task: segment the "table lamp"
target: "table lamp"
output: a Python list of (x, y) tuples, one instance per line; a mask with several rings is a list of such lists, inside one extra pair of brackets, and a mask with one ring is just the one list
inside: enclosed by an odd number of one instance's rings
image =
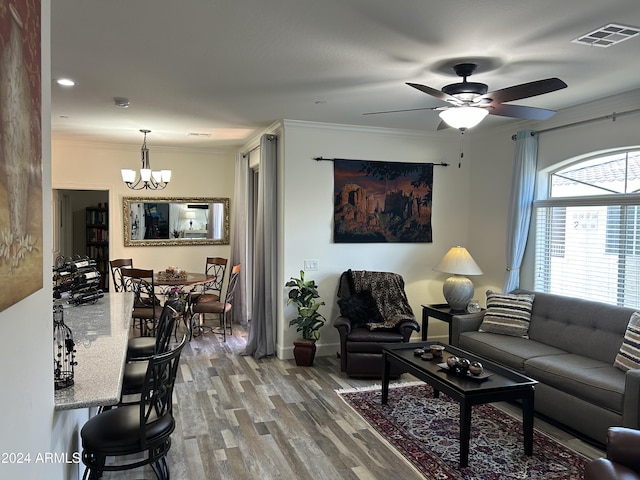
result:
[(452, 312), (462, 312), (466, 311), (467, 305), (473, 296), (474, 290), (473, 282), (463, 275), (481, 275), (483, 272), (468, 252), (466, 248), (460, 246), (456, 246), (451, 248), (433, 269), (440, 272), (452, 274), (443, 285), (443, 294)]
[(192, 211), (187, 211), (185, 214), (185, 216), (188, 220), (189, 218), (189, 229), (193, 229), (193, 219), (196, 218), (196, 213)]

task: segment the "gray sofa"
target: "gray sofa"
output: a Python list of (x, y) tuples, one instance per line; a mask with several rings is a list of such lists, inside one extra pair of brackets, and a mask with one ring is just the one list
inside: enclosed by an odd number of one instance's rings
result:
[(535, 410), (602, 444), (606, 443), (608, 426), (640, 427), (640, 370), (623, 371), (612, 365), (622, 343), (628, 322), (634, 310), (601, 303), (562, 296), (522, 290), (517, 290), (511, 293), (535, 293), (527, 338), (478, 331), (484, 312), (454, 316), (452, 320), (452, 344), (473, 353), (497, 362), (522, 373), (540, 382), (536, 387)]

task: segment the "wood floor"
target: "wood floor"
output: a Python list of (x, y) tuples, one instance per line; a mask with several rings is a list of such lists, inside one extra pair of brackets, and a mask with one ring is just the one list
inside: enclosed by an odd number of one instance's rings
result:
[[(311, 478), (315, 480), (332, 479), (422, 479), (421, 475), (340, 399), (335, 389), (366, 386), (380, 381), (350, 379), (341, 373), (336, 356), (316, 358), (314, 367), (297, 367), (293, 360), (287, 361), (274, 358), (256, 360), (249, 356), (242, 356), (247, 332), (237, 326), (224, 344), (221, 336), (209, 333), (193, 339), (183, 350), (174, 395), (174, 413), (177, 425), (168, 458), (172, 480), (227, 479), (290, 479)], [(592, 458), (603, 456), (602, 452), (536, 419), (536, 426), (566, 444)], [(104, 479), (155, 479), (151, 470), (147, 467), (131, 471), (105, 473)], [(405, 374), (399, 381), (413, 381), (413, 377)], [(517, 407), (503, 405), (507, 410)]]

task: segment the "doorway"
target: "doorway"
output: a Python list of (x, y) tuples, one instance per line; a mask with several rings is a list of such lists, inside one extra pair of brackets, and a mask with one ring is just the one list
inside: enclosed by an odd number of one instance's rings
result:
[(97, 268), (101, 275), (100, 288), (106, 293), (109, 289), (109, 190), (87, 190), (53, 189), (54, 206), (53, 235), (53, 260), (60, 256), (66, 257), (87, 256), (95, 260)]

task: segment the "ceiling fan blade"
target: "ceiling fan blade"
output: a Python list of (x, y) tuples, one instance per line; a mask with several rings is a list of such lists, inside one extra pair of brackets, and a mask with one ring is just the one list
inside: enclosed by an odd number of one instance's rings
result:
[(441, 120), (437, 128), (438, 131), (441, 130), (449, 128), (453, 128), (451, 126), (447, 124), (444, 120)]
[(381, 114), (396, 113), (414, 111), (433, 110), (436, 108), (432, 107), (424, 107), (420, 108), (404, 109), (399, 110), (385, 111), (380, 111), (363, 113), (363, 115), (374, 115)]
[(455, 104), (459, 104), (461, 103), (458, 99), (439, 90), (421, 84), (411, 83), (407, 82), (406, 84), (425, 93), (444, 101)]
[(532, 97), (559, 90), (567, 87), (566, 83), (556, 77), (525, 83), (486, 93), (482, 98), (492, 99), (491, 104), (494, 106), (501, 103)]
[(534, 107), (515, 105), (498, 104), (493, 106), (493, 108), (489, 108), (489, 114), (531, 120), (545, 120), (553, 116), (556, 112), (552, 110)]

